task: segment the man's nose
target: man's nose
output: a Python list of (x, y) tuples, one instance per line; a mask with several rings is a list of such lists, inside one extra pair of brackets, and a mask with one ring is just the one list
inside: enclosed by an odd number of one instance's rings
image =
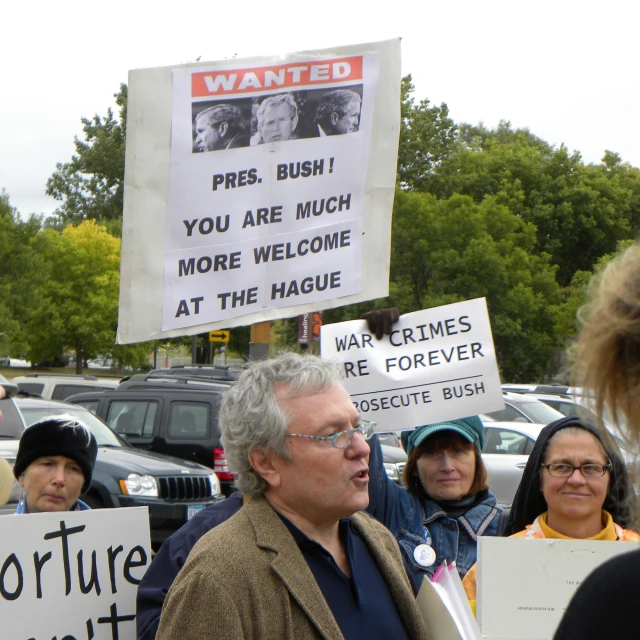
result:
[(365, 457), (370, 454), (370, 449), (369, 445), (362, 435), (358, 433), (355, 433), (349, 446), (344, 452), (351, 458)]

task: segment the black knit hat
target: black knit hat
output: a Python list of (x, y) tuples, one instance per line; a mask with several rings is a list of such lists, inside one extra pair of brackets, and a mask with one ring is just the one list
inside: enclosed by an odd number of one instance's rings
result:
[(14, 474), (17, 480), (32, 462), (41, 457), (52, 456), (64, 456), (77, 462), (84, 474), (83, 494), (89, 487), (91, 482), (93, 469), (97, 455), (97, 443), (95, 438), (86, 426), (71, 415), (60, 415), (45, 418), (33, 424), (25, 430), (20, 440), (19, 447), (14, 467)]
[(608, 493), (602, 508), (611, 514), (614, 522), (627, 529), (633, 521), (634, 514), (629, 501), (633, 498), (633, 489), (621, 454), (610, 434), (604, 434), (595, 427), (577, 417), (566, 417), (553, 422), (542, 429), (530, 454), (520, 483), (514, 498), (507, 523), (502, 535), (508, 536), (525, 529), (526, 525), (532, 524), (536, 517), (547, 511), (547, 504), (540, 487), (540, 469), (550, 439), (557, 432), (568, 427), (579, 427), (595, 436), (601, 443), (612, 465)]

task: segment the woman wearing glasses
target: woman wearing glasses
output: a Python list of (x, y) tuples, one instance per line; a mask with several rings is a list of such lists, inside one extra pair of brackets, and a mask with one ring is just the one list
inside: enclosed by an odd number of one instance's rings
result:
[[(542, 430), (530, 455), (514, 500), (504, 533), (518, 538), (538, 538), (640, 541), (640, 535), (625, 528), (632, 522), (627, 500), (632, 491), (625, 466), (617, 447), (609, 435), (598, 430), (575, 416), (554, 421)], [(476, 598), (476, 567), (472, 567), (462, 583), (473, 606)]]
[[(609, 264), (591, 284), (589, 301), (578, 314), (583, 324), (575, 349), (576, 359), (574, 378), (593, 398), (598, 415), (603, 416), (606, 407), (634, 445), (640, 443), (640, 300), (640, 244), (633, 244)], [(637, 595), (640, 584), (640, 550), (614, 558), (593, 571), (582, 584), (570, 602), (553, 640), (589, 640), (597, 638), (634, 638), (638, 636), (638, 618)], [(638, 507), (634, 503), (632, 513)]]
[(425, 576), (431, 577), (444, 560), (455, 561), (462, 578), (477, 560), (477, 535), (497, 535), (499, 509), (494, 495), (488, 490), (486, 469), (480, 454), (484, 441), (484, 430), (479, 417), (472, 417), (423, 426), (413, 431), (402, 433), (402, 444), (409, 457), (403, 473), (406, 490), (389, 479), (384, 469), (380, 444), (377, 435), (370, 438), (369, 489), (370, 502), (367, 511), (390, 529), (398, 541), (406, 568), (416, 594)]

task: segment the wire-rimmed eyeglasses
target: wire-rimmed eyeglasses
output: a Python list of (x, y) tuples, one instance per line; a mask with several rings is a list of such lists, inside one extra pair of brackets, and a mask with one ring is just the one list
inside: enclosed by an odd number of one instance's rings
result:
[(329, 436), (318, 436), (290, 433), (284, 434), (287, 436), (299, 437), (309, 439), (329, 442), (333, 448), (344, 449), (348, 448), (352, 441), (353, 437), (356, 433), (360, 435), (367, 441), (372, 435), (377, 424), (375, 421), (361, 420), (359, 426), (353, 429), (339, 432)]
[(611, 463), (605, 465), (597, 463), (589, 463), (578, 466), (576, 466), (566, 463), (558, 463), (546, 464), (542, 463), (541, 467), (546, 467), (551, 476), (558, 477), (571, 477), (577, 468), (584, 478), (595, 478), (604, 476), (606, 472), (611, 470), (612, 466)]

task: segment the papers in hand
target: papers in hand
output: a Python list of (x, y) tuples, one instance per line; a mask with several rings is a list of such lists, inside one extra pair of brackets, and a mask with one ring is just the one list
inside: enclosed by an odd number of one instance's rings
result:
[(432, 640), (481, 640), (480, 630), (472, 612), (454, 562), (448, 565), (445, 560), (431, 579), (425, 578), (418, 594), (416, 601), (429, 630)]

